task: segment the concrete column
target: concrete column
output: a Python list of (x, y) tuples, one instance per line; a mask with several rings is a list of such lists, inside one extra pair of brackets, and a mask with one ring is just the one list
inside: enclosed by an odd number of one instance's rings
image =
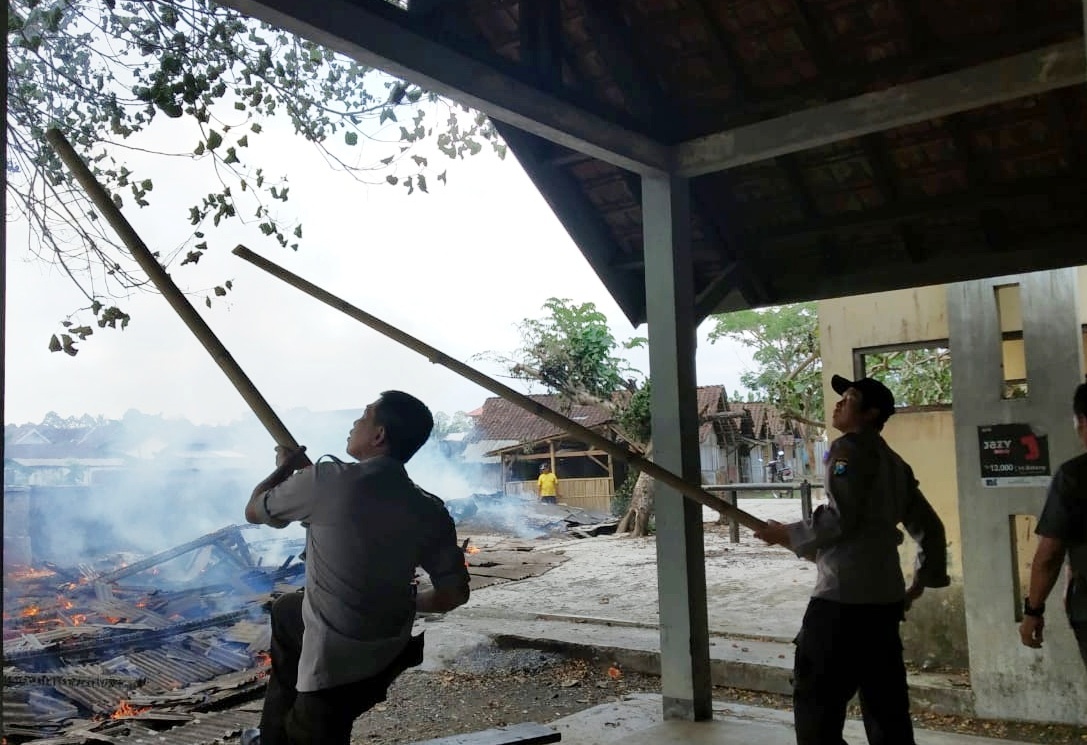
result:
[[(1082, 379), (1082, 349), (1076, 268), (951, 284), (947, 292), (962, 551), (964, 595), (972, 687), (978, 716), (1084, 724), (1087, 678), (1062, 608), (1063, 578), (1049, 598), (1044, 647), (1038, 651), (1020, 644), (1016, 609), (1023, 601), (1015, 580), (1010, 516), (1040, 514), (1046, 494), (1045, 484), (998, 487), (985, 484), (980, 472), (978, 426), (1025, 423), (1048, 437), (1051, 470), (1079, 451), (1071, 423), (1071, 394)], [(1018, 283), (1020, 291), (1028, 393), (1026, 398), (1003, 399), (1002, 340), (995, 288)]]
[[(700, 480), (695, 363), (696, 327), (690, 237), (689, 181), (671, 177), (642, 177), (644, 246), (650, 369), (652, 380), (651, 412), (654, 461), (695, 484)], [(655, 486), (655, 503), (661, 645), (661, 677), (665, 719), (703, 720), (712, 718), (702, 507), (658, 482)]]

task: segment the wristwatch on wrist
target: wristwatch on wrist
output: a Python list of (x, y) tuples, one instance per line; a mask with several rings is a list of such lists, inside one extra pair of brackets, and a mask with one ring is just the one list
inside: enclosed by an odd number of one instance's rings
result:
[(1023, 613), (1025, 616), (1042, 617), (1045, 611), (1045, 604), (1043, 603), (1036, 607), (1030, 605), (1029, 597), (1024, 598)]

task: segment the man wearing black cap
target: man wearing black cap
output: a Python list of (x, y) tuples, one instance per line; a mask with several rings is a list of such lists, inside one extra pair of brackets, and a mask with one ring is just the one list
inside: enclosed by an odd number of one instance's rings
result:
[[(896, 408), (892, 392), (872, 377), (853, 381), (835, 375), (831, 387), (841, 396), (832, 414), (832, 425), (843, 433), (829, 448), (825, 480), (829, 503), (818, 508), (809, 520), (785, 525), (771, 521), (755, 535), (769, 543), (781, 545), (817, 563), (817, 582), (797, 637), (794, 673), (794, 720), (798, 745), (840, 745), (848, 701), (859, 691), (865, 728), (870, 745), (914, 745), (899, 626), (909, 605), (927, 588), (948, 586), (946, 540), (942, 523), (919, 489), (910, 466), (888, 446), (879, 433)], [(919, 545), (913, 585), (906, 588), (898, 554), (900, 522)]]

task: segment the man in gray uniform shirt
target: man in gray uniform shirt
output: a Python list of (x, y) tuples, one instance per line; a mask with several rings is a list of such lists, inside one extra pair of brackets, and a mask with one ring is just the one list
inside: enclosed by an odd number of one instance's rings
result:
[[(894, 396), (881, 382), (868, 378), (852, 381), (834, 375), (831, 386), (842, 397), (833, 410), (832, 425), (844, 434), (832, 443), (828, 453), (825, 481), (829, 504), (819, 507), (809, 520), (785, 525), (772, 521), (755, 535), (769, 543), (781, 545), (817, 563), (817, 582), (797, 637), (794, 673), (794, 720), (798, 745), (840, 745), (848, 702), (859, 690), (866, 734), (871, 745), (914, 745), (899, 625), (910, 604), (927, 588), (948, 586), (946, 539), (942, 523), (920, 491), (910, 466), (888, 446), (879, 433), (895, 409)], [(897, 525), (902, 524), (919, 545), (915, 575), (910, 589), (906, 588), (897, 548), (903, 539)]]
[[(259, 730), (247, 730), (242, 737), (242, 745), (348, 745), (354, 719), (386, 698), (387, 688), (403, 670), (422, 662), (422, 636), (411, 636), (415, 612), (447, 612), (469, 600), (469, 578), (452, 519), (440, 499), (415, 486), (403, 466), (430, 437), (434, 419), (420, 400), (400, 391), (386, 391), (354, 422), (345, 451), (359, 462), (345, 463), (332, 458), (292, 474), (292, 465), (303, 462), (302, 451), (290, 452), (277, 447), (277, 470), (255, 488), (245, 510), (247, 521), (282, 528), (295, 520), (307, 526), (305, 590), (281, 595), (271, 607), (272, 665)], [(411, 581), (419, 565), (428, 573), (434, 588), (416, 594)]]

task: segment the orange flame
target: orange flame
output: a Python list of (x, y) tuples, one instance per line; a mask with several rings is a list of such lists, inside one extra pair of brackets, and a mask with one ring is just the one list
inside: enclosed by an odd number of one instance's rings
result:
[(116, 719), (137, 716), (150, 710), (151, 707), (132, 707), (127, 701), (121, 700), (115, 711), (111, 714), (110, 719)]
[(17, 580), (26, 579), (35, 579), (53, 576), (56, 574), (52, 570), (41, 568), (37, 569), (27, 566), (18, 568), (8, 574), (9, 577)]
[(469, 546), (465, 549), (467, 554), (475, 554), (480, 552), (481, 550), (480, 548), (473, 546)]
[(270, 654), (262, 651), (255, 655), (255, 662), (258, 668), (262, 668), (258, 674), (258, 678), (262, 678), (266, 677), (270, 674), (271, 658)]
[(72, 625), (77, 626), (82, 624), (86, 622), (87, 618), (86, 614), (75, 614), (71, 617)]
[(38, 615), (40, 612), (40, 607), (32, 605), (23, 609), (20, 614), (23, 617), (32, 617)]
[(122, 618), (118, 617), (107, 616), (106, 621), (111, 624), (115, 624), (120, 623), (121, 619)]

